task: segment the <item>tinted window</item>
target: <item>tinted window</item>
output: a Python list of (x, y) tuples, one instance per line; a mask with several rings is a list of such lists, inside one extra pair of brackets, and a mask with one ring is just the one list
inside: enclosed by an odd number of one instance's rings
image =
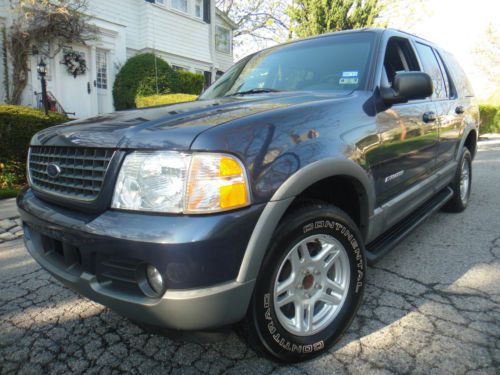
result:
[(444, 81), (446, 92), (448, 97), (456, 96), (455, 95), (454, 90), (452, 90), (452, 85), (449, 78), (448, 72), (438, 52), (434, 48), (434, 53), (439, 65)]
[(402, 71), (418, 71), (420, 70), (414, 51), (407, 39), (399, 38), (391, 38), (388, 43), (385, 54), (384, 61), (384, 66), (389, 85), (392, 83), (397, 72)]
[(449, 53), (443, 52), (443, 57), (447, 67), (450, 72), (452, 82), (458, 95), (468, 97), (473, 97), (474, 95), (471, 85), (465, 73), (454, 56)]
[(434, 89), (433, 93), (432, 98), (437, 99), (442, 99), (447, 98), (447, 94), (444, 80), (442, 75), (441, 70), (431, 47), (424, 45), (420, 43), (416, 43), (418, 53), (421, 59), (423, 66), (423, 70), (432, 78)]
[(268, 89), (284, 91), (320, 91), (325, 90), (350, 91), (364, 87), (368, 74), (374, 36), (374, 33), (354, 33), (318, 38), (280, 46), (260, 52), (236, 64), (202, 95), (201, 99), (206, 99), (228, 95), (255, 89)]

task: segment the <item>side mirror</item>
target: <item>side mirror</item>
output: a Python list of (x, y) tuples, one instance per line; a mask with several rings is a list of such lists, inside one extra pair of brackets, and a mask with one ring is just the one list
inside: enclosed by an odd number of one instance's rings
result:
[(381, 87), (382, 100), (389, 105), (406, 102), (410, 100), (419, 99), (424, 99), (432, 95), (433, 91), (433, 85), (431, 77), (426, 73), (413, 71), (411, 72), (397, 72), (391, 87)]

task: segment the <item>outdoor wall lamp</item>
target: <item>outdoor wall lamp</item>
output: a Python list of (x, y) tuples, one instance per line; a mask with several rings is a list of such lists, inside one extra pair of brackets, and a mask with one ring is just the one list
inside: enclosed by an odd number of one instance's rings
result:
[(45, 114), (46, 116), (48, 113), (48, 103), (47, 90), (46, 81), (45, 77), (47, 73), (47, 68), (46, 64), (43, 59), (44, 58), (41, 58), (37, 66), (37, 71), (39, 76), (40, 76), (42, 92), (42, 101)]

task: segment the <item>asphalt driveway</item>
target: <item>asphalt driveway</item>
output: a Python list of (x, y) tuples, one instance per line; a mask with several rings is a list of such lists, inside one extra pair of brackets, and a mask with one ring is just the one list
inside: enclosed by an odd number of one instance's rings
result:
[(327, 354), (313, 361), (291, 366), (283, 366), (258, 357), (233, 333), (226, 334), (217, 343), (189, 343), (149, 334), (112, 311), (79, 296), (59, 284), (30, 258), (19, 239), (0, 244), (0, 373), (126, 373), (221, 374), (341, 374), (345, 373), (402, 374), (500, 374), (500, 143), (482, 145), (473, 167), (473, 190), (470, 207), (464, 214), (436, 214), (424, 224), (369, 272), (365, 301), (347, 335)]

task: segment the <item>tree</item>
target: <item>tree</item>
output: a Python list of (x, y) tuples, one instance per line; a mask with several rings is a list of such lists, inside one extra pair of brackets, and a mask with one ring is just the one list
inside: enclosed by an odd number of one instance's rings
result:
[[(216, 6), (238, 26), (233, 33), (235, 49), (238, 49), (250, 41), (254, 44), (257, 44), (258, 49), (265, 47), (269, 42), (280, 42), (287, 39), (289, 34), (288, 23), (288, 18), (286, 11), (290, 0), (216, 0)], [(246, 48), (244, 52), (248, 52)]]
[(127, 60), (116, 76), (113, 89), (113, 94), (115, 109), (120, 110), (134, 108), (137, 106), (135, 101), (137, 96), (147, 96), (157, 94), (163, 94), (179, 92), (180, 83), (178, 75), (170, 66), (167, 62), (151, 53), (147, 53), (134, 56)]
[(41, 53), (49, 57), (54, 57), (64, 45), (75, 43), (84, 45), (89, 41), (95, 39), (96, 33), (96, 28), (88, 23), (89, 17), (83, 11), (88, 8), (86, 0), (21, 0), (14, 7), (12, 11), (16, 16), (7, 33), (6, 45), (12, 60), (12, 87), (11, 94), (7, 101), (12, 104), (20, 104), (21, 96), (27, 83), (28, 75), (28, 57), (34, 47)]
[(485, 93), (480, 93), (480, 95), (486, 98), (489, 102), (493, 103), (500, 104), (500, 28), (496, 27), (492, 24), (488, 24), (485, 31), (484, 38), (477, 42), (477, 46), (472, 52), (476, 57), (474, 60), (476, 65), (482, 73), (487, 79), (489, 84)]
[(288, 8), (287, 12), (290, 18), (290, 28), (294, 36), (301, 37), (306, 37), (320, 34), (348, 29), (354, 29), (372, 26), (381, 9), (378, 0), (294, 0), (293, 4)]

